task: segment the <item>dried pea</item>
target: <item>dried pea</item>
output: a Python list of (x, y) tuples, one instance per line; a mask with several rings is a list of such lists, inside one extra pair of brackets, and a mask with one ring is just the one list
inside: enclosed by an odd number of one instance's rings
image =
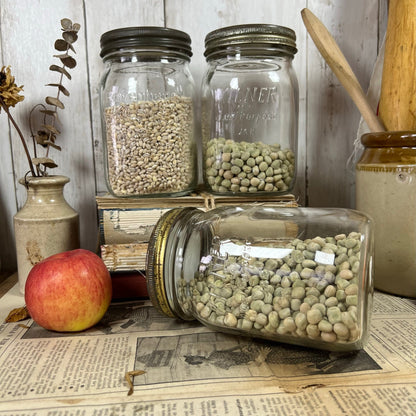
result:
[[(346, 244), (353, 246), (352, 242), (346, 243), (347, 237), (338, 236), (338, 238), (316, 238), (308, 240), (295, 239), (286, 246), (293, 251), (283, 259), (265, 258), (245, 258), (238, 256), (229, 256), (224, 267), (219, 269), (208, 266), (206, 274), (208, 278), (190, 282), (189, 286), (194, 298), (194, 309), (202, 317), (206, 317), (215, 324), (249, 330), (311, 338), (329, 342), (355, 342), (360, 336), (360, 329), (357, 322), (358, 290), (358, 278), (353, 266), (359, 261), (357, 253), (353, 253), (351, 247), (346, 255)], [(333, 265), (318, 264), (310, 258), (313, 249), (328, 247), (331, 244), (336, 244), (339, 252), (335, 259), (339, 262)], [(186, 292), (186, 282), (183, 278), (182, 286)], [(348, 256), (348, 260), (340, 262), (344, 255)]]

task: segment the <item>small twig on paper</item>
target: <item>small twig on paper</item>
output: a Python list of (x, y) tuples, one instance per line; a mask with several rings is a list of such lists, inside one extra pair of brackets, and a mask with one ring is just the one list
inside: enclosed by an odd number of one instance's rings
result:
[(132, 395), (133, 393), (134, 388), (133, 381), (133, 377), (136, 376), (141, 375), (146, 373), (145, 371), (139, 370), (136, 370), (127, 372), (126, 371), (125, 378), (130, 388), (128, 392), (128, 395)]

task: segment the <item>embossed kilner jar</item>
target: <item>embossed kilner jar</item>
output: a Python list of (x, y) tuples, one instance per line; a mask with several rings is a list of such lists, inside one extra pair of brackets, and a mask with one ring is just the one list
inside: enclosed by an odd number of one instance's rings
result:
[(292, 66), (292, 61), (296, 51), (296, 36), (294, 31), (286, 27), (264, 24), (252, 24), (222, 28), (209, 33), (205, 39), (205, 54), (208, 66), (203, 80), (202, 91), (202, 104), (203, 178), (207, 190), (215, 194), (284, 194), (293, 190), (296, 174), (298, 114), (298, 87), (297, 78)]

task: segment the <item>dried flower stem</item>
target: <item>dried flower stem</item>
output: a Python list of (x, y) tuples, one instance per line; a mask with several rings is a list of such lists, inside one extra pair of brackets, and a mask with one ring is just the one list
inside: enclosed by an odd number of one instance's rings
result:
[(33, 113), (39, 106), (43, 109), (47, 108), (42, 104), (36, 104), (31, 110), (29, 114), (29, 127), (31, 135), (33, 147), (34, 155), (35, 159), (37, 156), (37, 149), (35, 137), (35, 133), (33, 132), (32, 123), (32, 115)]
[[(49, 145), (47, 146), (46, 155), (44, 156), (48, 157), (49, 155), (50, 148), (51, 146)], [(63, 79), (63, 74), (61, 73), (59, 81), (59, 84), (62, 85)], [(53, 116), (51, 125), (52, 125), (54, 128), (55, 124), (56, 117), (54, 117)], [(60, 90), (58, 89), (56, 98), (59, 100), (60, 94)], [(48, 140), (51, 141), (52, 133), (53, 132), (49, 132), (49, 136)], [(55, 104), (54, 109), (55, 113), (57, 111), (57, 107)], [(65, 69), (66, 67), (64, 64), (62, 68)], [(69, 50), (69, 46), (66, 51), (67, 53)]]
[(15, 128), (20, 138), (24, 148), (25, 153), (29, 163), (30, 170), (33, 176), (36, 176), (34, 168), (28, 148), (23, 135), (19, 127), (15, 121), (8, 108), (3, 99), (0, 96), (0, 104), (8, 116), (9, 119)]

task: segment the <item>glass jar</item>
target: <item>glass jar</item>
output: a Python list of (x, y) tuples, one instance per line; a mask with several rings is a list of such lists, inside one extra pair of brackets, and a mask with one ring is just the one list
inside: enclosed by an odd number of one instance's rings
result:
[(204, 184), (209, 191), (215, 194), (283, 194), (293, 190), (296, 174), (297, 137), (298, 121), (298, 87), (297, 78), (292, 66), (292, 61), (296, 50), (296, 36), (294, 31), (286, 27), (262, 24), (252, 24), (222, 28), (209, 33), (205, 39), (205, 54), (208, 66), (203, 80), (201, 109), (202, 113), (203, 170)]
[(393, 132), (367, 133), (362, 136), (361, 141), (364, 146), (364, 151), (356, 166), (356, 208), (369, 214), (374, 219), (375, 255), (374, 274), (375, 288), (392, 294), (416, 298), (416, 132), (399, 131)]
[(367, 216), (357, 211), (345, 209), (289, 208), (256, 205), (219, 207), (206, 212), (193, 208), (176, 208), (165, 213), (156, 224), (148, 246), (146, 275), (149, 295), (155, 307), (168, 316), (185, 320), (197, 319), (206, 326), (228, 333), (330, 350), (353, 350), (362, 348), (367, 340), (372, 298), (372, 222)]
[(110, 192), (117, 197), (174, 196), (187, 194), (195, 188), (197, 176), (196, 163), (196, 147), (194, 139), (194, 83), (189, 68), (189, 62), (192, 55), (190, 38), (186, 33), (172, 29), (160, 27), (132, 27), (112, 30), (101, 35), (101, 54), (106, 66), (100, 88), (102, 123), (105, 155), (107, 187)]

